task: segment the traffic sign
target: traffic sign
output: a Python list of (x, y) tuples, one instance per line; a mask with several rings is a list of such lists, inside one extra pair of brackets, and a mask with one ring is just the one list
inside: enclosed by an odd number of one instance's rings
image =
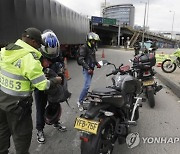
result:
[(102, 24), (103, 22), (103, 18), (101, 17), (92, 16), (91, 18), (91, 22), (94, 23)]
[(116, 19), (108, 18), (103, 18), (103, 24), (114, 25), (116, 25)]

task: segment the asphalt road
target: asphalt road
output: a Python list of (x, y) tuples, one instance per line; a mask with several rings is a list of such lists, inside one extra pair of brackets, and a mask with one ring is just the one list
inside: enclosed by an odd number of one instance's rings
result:
[[(180, 124), (179, 120), (180, 118), (180, 101), (168, 88), (164, 87), (155, 97), (156, 105), (154, 109), (152, 109), (148, 106), (147, 102), (143, 103), (143, 107), (140, 110), (140, 117), (138, 121), (138, 125), (136, 127), (132, 128), (131, 132), (138, 132), (140, 136), (140, 144), (136, 147), (131, 149), (127, 147), (127, 144), (120, 145), (116, 142), (113, 154), (166, 154), (179, 154), (180, 148), (180, 132), (179, 134)], [(79, 132), (73, 128), (75, 118), (81, 114), (78, 110), (76, 104), (81, 89), (83, 84), (83, 79), (81, 71), (81, 67), (77, 65), (76, 61), (70, 60), (68, 62), (68, 68), (70, 75), (72, 79), (68, 81), (69, 88), (72, 93), (71, 101), (69, 101), (71, 108), (70, 108), (64, 103), (62, 104), (63, 110), (61, 121), (67, 126), (68, 131), (63, 133), (58, 131), (51, 126), (46, 125), (45, 129), (44, 129), (46, 137), (46, 144), (39, 144), (36, 140), (35, 117), (35, 106), (33, 106), (33, 114), (34, 126), (32, 142), (30, 149), (30, 153), (35, 154), (80, 154), (80, 147)], [(127, 64), (131, 64), (127, 61), (133, 57), (133, 51), (129, 51), (113, 49), (104, 49), (105, 59), (118, 65), (122, 63)], [(111, 72), (113, 66), (105, 66), (100, 69), (96, 69), (94, 77), (92, 82), (91, 89), (98, 87), (104, 87), (111, 84), (111, 77), (106, 78), (104, 74)], [(170, 138), (175, 139), (179, 138), (179, 140), (175, 143), (170, 142), (166, 143), (153, 143), (153, 138), (162, 137), (169, 139)], [(102, 59), (101, 56), (103, 49), (99, 49), (97, 53), (97, 59)], [(14, 153), (13, 147), (10, 154)]]

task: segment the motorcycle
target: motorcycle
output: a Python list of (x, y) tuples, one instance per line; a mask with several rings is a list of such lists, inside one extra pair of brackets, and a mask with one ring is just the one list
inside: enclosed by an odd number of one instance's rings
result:
[(110, 73), (105, 76), (116, 75), (112, 79), (113, 84), (105, 88), (100, 88), (94, 89), (90, 92), (88, 94), (86, 99), (89, 103), (88, 107), (86, 112), (79, 117), (76, 118), (74, 128), (81, 132), (80, 138), (81, 140), (81, 154), (111, 154), (113, 150), (114, 144), (118, 139), (119, 144), (125, 143), (126, 137), (130, 130), (130, 126), (135, 126), (139, 117), (139, 107), (141, 107), (141, 101), (144, 100), (140, 97), (137, 97), (137, 95), (140, 91), (141, 86), (139, 81), (132, 76), (131, 73), (130, 66), (125, 66), (121, 65), (118, 69), (114, 64), (110, 63), (105, 60), (103, 60), (101, 65), (113, 65), (115, 69)]
[(162, 62), (161, 69), (166, 73), (171, 73), (175, 71), (178, 65), (179, 69), (180, 67), (180, 49), (176, 50), (173, 54), (173, 55), (170, 59), (166, 59)]
[(153, 68), (153, 67), (156, 63), (155, 54), (153, 53), (143, 53), (134, 57), (134, 60), (130, 60), (133, 64), (132, 69), (134, 70), (133, 72), (133, 76), (140, 80), (142, 83), (142, 93), (144, 93), (148, 100), (150, 106), (152, 109), (155, 105), (155, 99), (154, 95), (163, 88), (162, 87), (162, 86), (157, 84), (157, 83), (154, 78), (155, 72)]

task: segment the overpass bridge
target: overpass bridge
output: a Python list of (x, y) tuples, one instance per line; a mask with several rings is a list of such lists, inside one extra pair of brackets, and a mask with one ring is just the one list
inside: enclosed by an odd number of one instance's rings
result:
[[(118, 35), (118, 31), (119, 27), (116, 24), (116, 19), (105, 18), (99, 17), (95, 17), (90, 20), (86, 17), (68, 8), (60, 3), (56, 0), (0, 0), (0, 22), (1, 20), (0, 29), (0, 48), (8, 44), (9, 43), (14, 42), (21, 37), (21, 33), (28, 27), (36, 27), (42, 31), (46, 29), (50, 29), (54, 31), (58, 37), (60, 41), (61, 45), (61, 50), (65, 56), (75, 57), (77, 49), (80, 45), (85, 43), (86, 36), (89, 31), (93, 31), (100, 35), (101, 41), (100, 43), (104, 45), (117, 45)], [(120, 34), (120, 45), (124, 45), (124, 42), (130, 41), (130, 46), (132, 46), (138, 38), (142, 40), (142, 31), (137, 31), (126, 25), (122, 25)], [(180, 44), (177, 40), (174, 40), (161, 36), (149, 32), (145, 32), (145, 40), (152, 40), (156, 39), (158, 42), (160, 47), (173, 47), (177, 44)]]
[[(101, 40), (101, 44), (106, 45), (117, 45), (118, 36), (118, 32), (119, 26), (117, 25), (112, 25), (92, 23), (91, 26), (92, 31), (96, 32), (100, 36)], [(130, 43), (130, 47), (134, 47), (133, 46), (137, 39), (142, 40), (143, 31), (141, 30), (136, 30), (130, 27), (131, 26), (121, 25), (120, 32), (120, 45), (123, 46), (126, 41), (129, 41)], [(152, 32), (145, 32), (144, 35), (144, 39), (145, 41), (152, 40), (157, 40), (158, 44), (158, 45), (160, 48), (164, 47), (169, 48), (173, 48), (180, 45), (180, 42), (177, 40), (171, 39), (162, 35), (156, 34)]]

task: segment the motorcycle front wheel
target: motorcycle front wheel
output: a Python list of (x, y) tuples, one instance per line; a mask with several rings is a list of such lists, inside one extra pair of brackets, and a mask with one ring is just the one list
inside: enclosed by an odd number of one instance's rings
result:
[(115, 121), (110, 118), (106, 118), (101, 121), (101, 122), (98, 129), (98, 133), (95, 135), (91, 135), (88, 142), (81, 141), (81, 154), (112, 154), (113, 149), (115, 141), (116, 141), (117, 137), (115, 133)]
[(175, 71), (177, 66), (175, 62), (174, 64), (170, 59), (167, 59), (163, 61), (161, 67), (162, 70), (166, 73), (171, 73)]

